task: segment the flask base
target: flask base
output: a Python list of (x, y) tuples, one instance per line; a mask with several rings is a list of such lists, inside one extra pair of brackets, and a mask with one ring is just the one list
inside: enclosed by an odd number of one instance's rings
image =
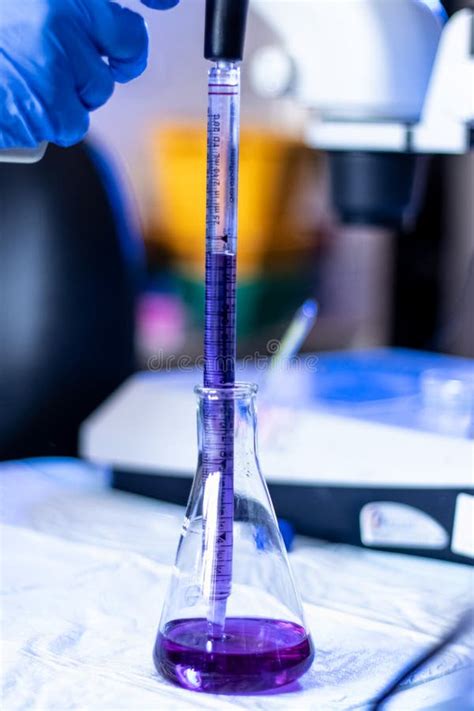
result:
[(163, 633), (158, 634), (154, 651), (154, 661), (158, 672), (178, 685), (190, 690), (215, 693), (248, 693), (272, 689), (293, 682), (309, 669), (314, 657), (314, 652), (311, 639), (303, 627), (294, 623), (275, 619), (230, 617), (226, 619), (223, 636), (212, 637), (208, 621), (204, 618), (175, 620), (166, 625)]

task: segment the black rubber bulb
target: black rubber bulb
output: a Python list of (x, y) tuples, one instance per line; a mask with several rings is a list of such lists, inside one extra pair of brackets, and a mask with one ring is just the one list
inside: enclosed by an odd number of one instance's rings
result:
[(231, 61), (241, 61), (243, 56), (249, 0), (206, 0), (206, 16), (204, 58), (214, 61), (224, 60)]

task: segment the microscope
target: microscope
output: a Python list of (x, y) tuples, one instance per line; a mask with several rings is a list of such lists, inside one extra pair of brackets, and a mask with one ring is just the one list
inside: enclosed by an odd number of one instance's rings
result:
[(280, 38), (279, 46), (263, 47), (253, 56), (252, 81), (257, 93), (270, 98), (289, 94), (306, 112), (305, 140), (309, 146), (327, 152), (333, 205), (344, 223), (397, 227), (416, 211), (421, 192), (423, 156), (427, 154), (464, 154), (472, 148), (474, 112), (474, 10), (461, 9), (448, 20), (439, 0), (271, 0), (253, 0), (253, 8)]

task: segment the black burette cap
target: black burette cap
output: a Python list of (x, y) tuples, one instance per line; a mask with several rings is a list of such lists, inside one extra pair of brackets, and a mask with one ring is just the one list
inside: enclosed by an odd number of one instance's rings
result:
[(246, 24), (249, 0), (206, 0), (206, 13), (204, 58), (214, 61), (224, 60), (231, 61), (239, 61), (243, 58)]

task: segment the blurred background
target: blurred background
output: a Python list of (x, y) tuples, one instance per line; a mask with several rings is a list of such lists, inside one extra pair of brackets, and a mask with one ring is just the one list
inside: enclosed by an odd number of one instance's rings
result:
[[(204, 27), (204, 0), (183, 0), (173, 12), (153, 13), (136, 1), (128, 4), (146, 15), (152, 41), (148, 72), (129, 87), (118, 86), (113, 100), (93, 116), (91, 134), (85, 143), (66, 151), (50, 145), (44, 160), (35, 166), (0, 165), (0, 458), (76, 454), (78, 425), (133, 371), (168, 368), (181, 353), (195, 358), (202, 352), (207, 84), (207, 62), (201, 58)], [(308, 147), (303, 139), (306, 113), (290, 96), (262, 96), (252, 73), (252, 59), (264, 45), (279, 45), (280, 39), (262, 18), (253, 12), (249, 23), (243, 77), (241, 171), (239, 226), (238, 354), (266, 353), (269, 339), (280, 337), (298, 306), (308, 297), (316, 297), (321, 307), (318, 326), (305, 344), (306, 351), (348, 350), (388, 345), (474, 357), (474, 257), (473, 154), (425, 156), (423, 186), (416, 215), (392, 224), (344, 224), (333, 200), (326, 153)], [(448, 15), (470, 3), (444, 0)]]

